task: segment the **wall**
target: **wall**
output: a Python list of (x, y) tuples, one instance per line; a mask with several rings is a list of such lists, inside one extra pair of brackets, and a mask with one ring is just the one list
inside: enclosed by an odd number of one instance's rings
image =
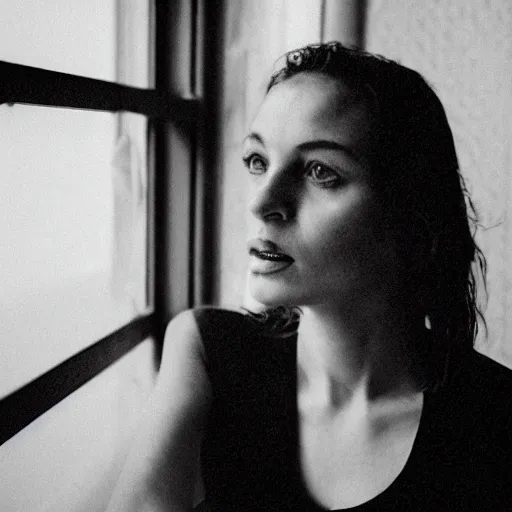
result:
[(487, 228), (478, 231), (478, 240), (487, 258), (489, 269), (489, 300), (486, 316), (489, 327), (489, 338), (479, 337), (478, 348), (496, 359), (512, 367), (512, 231), (511, 207), (512, 203), (511, 147), (512, 127), (512, 5), (508, 0), (481, 1), (477, 0), (430, 1), (416, 0), (409, 1), (370, 0), (368, 4), (366, 27), (366, 46), (368, 50), (393, 58), (423, 74), (436, 90), (445, 106), (455, 140), (462, 172), (467, 181), (483, 225)]

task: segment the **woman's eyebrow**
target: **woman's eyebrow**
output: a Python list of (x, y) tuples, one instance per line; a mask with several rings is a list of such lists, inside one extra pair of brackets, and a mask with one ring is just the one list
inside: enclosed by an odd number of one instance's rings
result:
[(263, 146), (265, 146), (265, 144), (263, 138), (259, 133), (255, 132), (252, 132), (246, 136), (243, 142), (245, 143), (249, 141), (253, 141), (257, 142)]
[(340, 151), (345, 153), (353, 159), (358, 160), (358, 156), (354, 153), (353, 149), (348, 146), (339, 143), (335, 141), (329, 140), (320, 139), (318, 140), (313, 140), (302, 143), (297, 146), (301, 150), (330, 149)]
[[(332, 140), (321, 139), (303, 142), (297, 146), (298, 149), (304, 151), (310, 151), (318, 149), (327, 149), (341, 151), (354, 160), (359, 161), (360, 159), (351, 147)], [(246, 136), (244, 140), (244, 144), (248, 142), (256, 142), (265, 147), (265, 143), (263, 138), (258, 132), (252, 132)]]

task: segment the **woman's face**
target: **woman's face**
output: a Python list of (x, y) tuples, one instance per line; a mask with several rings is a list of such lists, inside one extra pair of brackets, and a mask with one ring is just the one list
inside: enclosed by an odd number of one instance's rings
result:
[(301, 73), (273, 87), (262, 104), (244, 142), (243, 158), (250, 179), (249, 226), (248, 249), (250, 254), (249, 277), (250, 292), (257, 301), (270, 306), (279, 304), (305, 306), (330, 303), (338, 306), (370, 299), (371, 295), (382, 290), (393, 270), (382, 225), (382, 217), (370, 183), (371, 115), (367, 108), (348, 87), (335, 80), (316, 73)]

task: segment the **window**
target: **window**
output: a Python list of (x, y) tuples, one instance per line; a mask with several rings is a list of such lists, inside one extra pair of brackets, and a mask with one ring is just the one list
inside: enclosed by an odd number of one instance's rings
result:
[[(146, 294), (146, 272), (147, 172), (145, 168), (145, 136), (138, 148), (136, 138), (116, 134), (122, 114), (15, 104), (0, 106), (0, 153), (3, 157), (3, 185), (0, 189), (0, 215), (4, 223), (0, 253), (0, 322), (3, 328), (2, 357), (0, 361), (0, 394), (6, 395), (104, 336), (149, 310)], [(138, 131), (146, 134), (146, 118), (132, 113)]]
[(198, 143), (205, 107), (201, 108), (203, 54), (206, 50), (208, 10), (200, 0), (180, 0), (172, 3), (134, 0), (56, 1), (44, 6), (27, 0), (3, 5), (0, 20), (0, 148), (3, 182), (0, 192), (0, 208), (4, 225), (0, 261), (0, 320), (4, 329), (0, 375), (0, 415), (6, 419), (0, 433), (3, 442), (149, 335), (161, 339), (164, 326), (172, 314), (204, 298), (202, 278), (205, 245), (201, 233), (206, 201), (204, 173), (201, 157), (206, 146)]

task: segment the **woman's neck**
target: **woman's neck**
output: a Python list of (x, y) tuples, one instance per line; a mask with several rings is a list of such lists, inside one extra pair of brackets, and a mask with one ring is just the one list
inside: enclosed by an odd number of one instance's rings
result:
[(412, 321), (408, 321), (402, 313), (393, 313), (389, 311), (375, 311), (370, 315), (362, 315), (355, 311), (343, 311), (338, 308), (323, 307), (304, 307), (298, 331), (298, 368), (299, 384), (307, 388), (326, 406), (337, 408), (357, 397), (369, 403), (382, 398), (408, 395), (419, 392), (417, 378), (412, 370), (413, 356), (409, 347), (413, 346), (415, 335), (420, 336)]

